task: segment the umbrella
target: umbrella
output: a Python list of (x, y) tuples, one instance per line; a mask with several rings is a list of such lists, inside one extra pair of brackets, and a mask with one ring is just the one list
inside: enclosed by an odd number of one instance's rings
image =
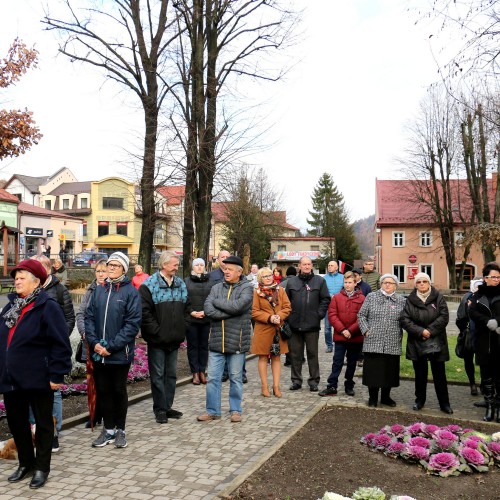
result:
[(95, 383), (93, 375), (93, 363), (92, 359), (90, 355), (90, 348), (88, 343), (86, 341), (87, 355), (86, 365), (87, 377), (87, 389), (88, 405), (90, 420), (91, 428), (93, 432), (94, 428), (94, 425), (96, 409), (96, 390)]

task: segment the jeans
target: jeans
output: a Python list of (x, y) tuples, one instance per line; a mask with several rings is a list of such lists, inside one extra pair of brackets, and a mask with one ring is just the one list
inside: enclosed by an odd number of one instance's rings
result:
[(243, 381), (242, 383), (243, 367), (245, 359), (245, 353), (233, 354), (214, 352), (209, 352), (208, 367), (208, 372), (206, 390), (206, 410), (209, 415), (221, 416), (221, 394), (222, 384), (221, 380), (226, 360), (227, 361), (230, 385), (229, 388), (229, 408), (231, 413), (235, 412), (242, 413)]
[(153, 410), (156, 415), (160, 411), (167, 411), (171, 409), (173, 404), (176, 386), (177, 374), (176, 376), (177, 366), (178, 349), (171, 350), (155, 347), (148, 343), (148, 360), (153, 401)]
[[(224, 365), (223, 376), (225, 377), (229, 377), (227, 359)], [(246, 370), (246, 355), (244, 360), (243, 367), (243, 375), (246, 375), (247, 371)]]
[(353, 378), (356, 368), (356, 364), (359, 354), (362, 348), (362, 343), (335, 342), (335, 349), (333, 358), (332, 371), (327, 381), (328, 387), (333, 387), (337, 388), (339, 376), (343, 367), (345, 355), (347, 351), (347, 365), (345, 373), (345, 389), (352, 389), (355, 384)]
[(208, 341), (210, 326), (209, 324), (192, 324), (186, 332), (187, 348), (187, 354), (190, 367), (191, 373), (205, 372), (207, 366), (208, 356)]
[(324, 318), (324, 331), (325, 343), (327, 348), (333, 348), (334, 343), (333, 345), (332, 327), (329, 321), (328, 316), (328, 311)]

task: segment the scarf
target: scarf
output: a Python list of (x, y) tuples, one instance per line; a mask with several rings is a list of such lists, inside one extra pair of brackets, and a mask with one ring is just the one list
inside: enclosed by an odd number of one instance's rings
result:
[(36, 299), (42, 288), (39, 285), (35, 290), (25, 297), (16, 297), (13, 302), (11, 307), (3, 316), (6, 324), (9, 329), (13, 327), (17, 323), (18, 319), (21, 314), (22, 310)]
[(356, 290), (351, 290), (353, 291), (349, 292), (348, 291), (344, 289), (345, 294), (349, 297), (353, 296), (356, 292)]
[(417, 290), (416, 293), (417, 297), (423, 302), (425, 303), (430, 294), (432, 290), (431, 287), (430, 287), (428, 291), (424, 293), (422, 293)]
[(390, 294), (381, 289), (380, 292), (385, 296), (389, 298), (393, 297), (396, 292), (395, 291)]
[(264, 298), (269, 301), (274, 309), (278, 304), (278, 292), (277, 294), (278, 284), (276, 283), (273, 284), (265, 287), (263, 285), (259, 284), (256, 291), (259, 296)]

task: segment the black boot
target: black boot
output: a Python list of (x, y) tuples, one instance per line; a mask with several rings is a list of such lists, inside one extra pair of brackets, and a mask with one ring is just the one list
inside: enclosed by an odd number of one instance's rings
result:
[(369, 387), (369, 395), (368, 406), (371, 407), (377, 407), (378, 402), (378, 398), (379, 388), (377, 387)]
[(396, 402), (390, 397), (391, 388), (382, 388), (381, 391), (381, 398), (380, 403), (390, 407), (394, 407), (396, 406)]
[(495, 408), (493, 392), (493, 383), (492, 379), (487, 379), (482, 382), (483, 390), (482, 390), (486, 404), (486, 409), (485, 414), (483, 418), (484, 421), (490, 422), (493, 420), (495, 412)]

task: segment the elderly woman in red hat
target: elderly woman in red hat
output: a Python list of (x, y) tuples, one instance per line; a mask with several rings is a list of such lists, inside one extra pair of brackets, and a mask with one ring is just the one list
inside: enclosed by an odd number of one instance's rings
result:
[[(52, 414), (54, 391), (60, 389), (65, 375), (71, 371), (71, 349), (64, 315), (59, 304), (48, 296), (42, 287), (47, 278), (47, 272), (40, 262), (33, 260), (23, 260), (12, 270), (11, 275), (15, 281), (15, 293), (8, 294), (9, 301), (0, 314), (0, 393), (3, 393), (9, 427), (18, 450), (19, 464), (18, 469), (8, 477), (8, 482), (17, 482), (32, 474), (29, 487), (33, 489), (42, 487), (47, 480), (50, 470), (52, 442), (54, 434), (54, 424)], [(31, 405), (36, 422), (35, 441), (35, 454), (29, 420), (29, 409)]]

